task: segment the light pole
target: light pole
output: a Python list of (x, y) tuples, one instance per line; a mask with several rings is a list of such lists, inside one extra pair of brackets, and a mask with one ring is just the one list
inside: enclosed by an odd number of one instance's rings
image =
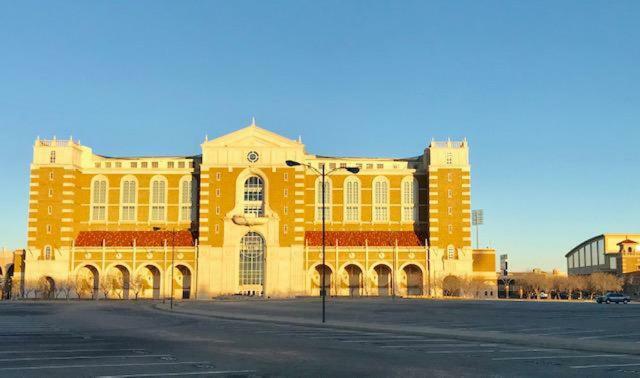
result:
[[(173, 309), (174, 285), (174, 268), (175, 258), (174, 260), (175, 254), (175, 242), (176, 232), (175, 227), (171, 229), (172, 237), (172, 242), (171, 265), (171, 288), (170, 307), (171, 311)], [(153, 227), (153, 231), (158, 231), (163, 229), (160, 227)], [(166, 296), (167, 295), (163, 294), (163, 305)], [(166, 288), (166, 285), (162, 284), (163, 288)]]
[[(320, 176), (322, 181), (322, 187), (321, 191), (322, 201), (322, 208), (321, 212), (322, 216), (322, 276), (321, 280), (322, 314), (322, 323), (326, 323), (326, 281), (326, 242), (325, 237), (326, 232), (325, 211), (325, 193), (326, 177), (333, 172), (344, 169), (353, 174), (357, 174), (360, 169), (356, 167), (339, 167), (326, 172), (324, 162), (321, 166), (321, 172), (309, 164), (304, 164), (291, 160), (287, 160), (286, 165), (290, 167), (303, 166), (310, 169)], [(333, 273), (337, 275), (337, 272)]]
[(479, 225), (483, 225), (484, 221), (484, 216), (483, 209), (478, 209), (476, 210), (472, 210), (472, 225), (476, 227), (476, 249), (480, 248), (479, 247), (479, 235), (478, 228), (479, 230)]

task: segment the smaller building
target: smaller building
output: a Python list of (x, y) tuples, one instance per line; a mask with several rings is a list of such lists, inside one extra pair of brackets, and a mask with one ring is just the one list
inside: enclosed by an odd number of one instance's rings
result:
[(24, 270), (24, 250), (17, 250), (13, 251), (2, 248), (0, 251), (0, 299), (9, 299), (13, 297), (20, 296), (22, 292), (24, 278), (23, 274)]
[(587, 275), (598, 272), (602, 272), (625, 276), (636, 274), (640, 274), (640, 245), (636, 242), (640, 240), (640, 234), (611, 234), (602, 234), (589, 239), (579, 244), (565, 255), (567, 262), (567, 270), (569, 275)]

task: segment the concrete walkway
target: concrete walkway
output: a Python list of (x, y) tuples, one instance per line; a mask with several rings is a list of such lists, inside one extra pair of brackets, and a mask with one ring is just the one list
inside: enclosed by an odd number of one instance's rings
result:
[(363, 323), (348, 321), (337, 321), (333, 320), (323, 324), (316, 319), (312, 320), (297, 317), (273, 315), (247, 314), (219, 311), (211, 306), (212, 310), (192, 309), (188, 308), (188, 304), (176, 303), (172, 311), (170, 309), (168, 304), (153, 304), (154, 309), (171, 312), (185, 316), (205, 317), (234, 320), (283, 324), (319, 328), (373, 332), (387, 332), (395, 334), (440, 337), (469, 341), (494, 342), (507, 343), (517, 345), (577, 350), (583, 351), (640, 355), (640, 344), (634, 342), (622, 341), (582, 340), (548, 336), (508, 333), (500, 331), (491, 331), (451, 329), (422, 326), (418, 326)]

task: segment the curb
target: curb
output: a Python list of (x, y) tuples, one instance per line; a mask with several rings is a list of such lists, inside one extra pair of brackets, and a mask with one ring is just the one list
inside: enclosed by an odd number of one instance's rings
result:
[(350, 322), (330, 322), (323, 324), (306, 320), (286, 317), (237, 314), (230, 313), (207, 312), (196, 310), (190, 311), (176, 308), (172, 311), (160, 304), (154, 304), (152, 307), (159, 311), (188, 316), (278, 324), (311, 327), (321, 329), (331, 329), (374, 332), (385, 332), (406, 335), (434, 336), (467, 341), (496, 342), (524, 346), (530, 346), (557, 349), (565, 349), (612, 354), (625, 354), (640, 355), (640, 346), (630, 342), (590, 341), (565, 339), (556, 337), (514, 334), (508, 334), (498, 331), (480, 331), (445, 329), (429, 327), (403, 326), (386, 325), (380, 324), (374, 326), (357, 324)]

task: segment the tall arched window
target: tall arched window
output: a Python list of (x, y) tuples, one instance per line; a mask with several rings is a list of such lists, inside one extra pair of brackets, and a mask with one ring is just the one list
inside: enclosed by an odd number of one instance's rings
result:
[(136, 220), (137, 187), (137, 182), (134, 176), (125, 176), (121, 181), (121, 210), (120, 217), (121, 221), (131, 222)]
[(401, 199), (402, 207), (402, 222), (414, 222), (418, 220), (418, 187), (417, 180), (410, 176), (403, 178), (402, 185)]
[(44, 259), (47, 260), (51, 260), (52, 256), (52, 247), (48, 245), (44, 247)]
[(151, 180), (150, 189), (151, 187), (150, 202), (150, 221), (166, 221), (166, 209), (167, 189), (167, 185), (165, 177), (156, 177)]
[(389, 220), (389, 185), (387, 179), (383, 177), (376, 177), (373, 182), (373, 222), (385, 222)]
[(108, 185), (106, 177), (95, 177), (91, 186), (91, 221), (107, 221)]
[(360, 220), (360, 183), (358, 179), (354, 177), (348, 177), (344, 183), (344, 222), (356, 222)]
[(255, 232), (249, 232), (242, 237), (240, 245), (239, 285), (263, 285), (264, 269), (264, 261), (265, 245), (264, 240), (261, 235)]
[(193, 220), (192, 213), (193, 187), (193, 182), (191, 176), (187, 176), (181, 179), (180, 186), (180, 220), (187, 222)]
[(260, 217), (264, 215), (264, 183), (261, 177), (257, 176), (250, 176), (245, 180), (244, 187), (244, 199), (243, 209), (244, 214)]
[[(331, 213), (331, 197), (331, 187), (332, 189), (331, 181), (325, 177), (324, 188), (324, 201), (325, 221), (331, 221), (332, 218)], [(322, 179), (318, 178), (316, 182), (316, 203), (315, 210), (316, 208), (315, 217), (316, 221), (322, 221), (322, 212), (323, 208), (322, 203)]]

